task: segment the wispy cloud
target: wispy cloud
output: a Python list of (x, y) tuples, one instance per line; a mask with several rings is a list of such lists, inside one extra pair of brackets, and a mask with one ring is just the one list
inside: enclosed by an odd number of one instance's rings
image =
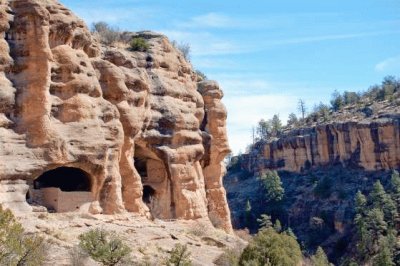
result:
[(212, 12), (202, 15), (193, 17), (186, 23), (179, 23), (178, 26), (189, 27), (193, 28), (198, 27), (219, 28), (232, 27), (233, 25), (237, 23), (230, 17), (226, 15)]
[(387, 71), (385, 70), (399, 69), (400, 67), (400, 55), (398, 56), (396, 56), (388, 58), (382, 61), (375, 65), (375, 71), (380, 72)]
[(192, 55), (197, 56), (208, 56), (223, 55), (230, 54), (241, 53), (241, 48), (233, 42), (229, 40), (224, 39), (215, 34), (205, 31), (188, 31), (176, 30), (160, 29), (156, 32), (161, 32), (166, 35), (171, 39), (180, 42), (189, 43), (191, 46)]
[(189, 31), (172, 29), (174, 30), (159, 29), (158, 32), (162, 32), (172, 39), (184, 42), (191, 43), (193, 55), (201, 57), (207, 56), (226, 55), (242, 54), (260, 52), (282, 46), (287, 45), (309, 44), (323, 42), (356, 39), (387, 35), (399, 34), (400, 31), (378, 31), (355, 33), (333, 34), (325, 34), (310, 36), (286, 38), (277, 38), (264, 41), (257, 40), (252, 37), (247, 38), (244, 42), (239, 42), (236, 40), (230, 40), (207, 31)]
[(237, 96), (224, 98), (223, 100), (228, 110), (228, 130), (230, 133), (230, 144), (234, 153), (237, 153), (245, 147), (251, 142), (251, 128), (262, 118), (267, 119), (271, 118), (274, 114), (279, 114), (281, 119), (285, 122), (289, 113), (293, 111), (293, 109), (297, 102), (297, 98), (294, 96), (282, 94), (265, 94), (263, 95), (250, 95), (246, 97)]
[(353, 33), (345, 34), (332, 34), (312, 36), (300, 37), (285, 39), (277, 40), (268, 42), (267, 41), (266, 46), (272, 45), (271, 46), (290, 44), (295, 44), (310, 43), (328, 41), (337, 40), (352, 39), (368, 37), (375, 36), (385, 35), (396, 34), (400, 33), (400, 31), (376, 31), (374, 32)]

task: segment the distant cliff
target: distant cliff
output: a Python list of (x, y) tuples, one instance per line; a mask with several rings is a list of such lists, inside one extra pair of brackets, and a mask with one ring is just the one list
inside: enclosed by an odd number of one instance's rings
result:
[(400, 115), (393, 115), (372, 120), (339, 122), (328, 124), (319, 125), (308, 128), (295, 129), (284, 134), (278, 139), (268, 142), (261, 141), (255, 144), (250, 153), (243, 156), (242, 166), (249, 171), (253, 172), (266, 168), (289, 171), (290, 172), (300, 172), (315, 166), (320, 166), (336, 164), (350, 165), (364, 168), (366, 170), (372, 170), (391, 169), (400, 167)]

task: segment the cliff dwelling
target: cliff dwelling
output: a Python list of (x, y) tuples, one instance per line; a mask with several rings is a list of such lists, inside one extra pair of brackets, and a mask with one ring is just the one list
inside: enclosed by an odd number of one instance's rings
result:
[(144, 147), (136, 145), (135, 150), (134, 165), (141, 179), (143, 187), (143, 192), (142, 199), (149, 209), (153, 217), (160, 218), (171, 218), (171, 211), (170, 213), (171, 206), (170, 185), (163, 162), (151, 151)]
[(89, 207), (90, 203), (94, 201), (94, 197), (91, 191), (91, 179), (89, 174), (79, 168), (67, 167), (60, 167), (55, 169), (47, 171), (34, 180), (33, 186), (28, 193), (29, 193), (30, 202), (44, 206), (51, 210), (58, 212), (69, 212), (79, 210), (84, 210), (84, 206)]

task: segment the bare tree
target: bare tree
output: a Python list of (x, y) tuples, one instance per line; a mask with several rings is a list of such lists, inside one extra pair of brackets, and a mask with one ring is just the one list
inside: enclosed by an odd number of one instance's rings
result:
[(304, 99), (299, 99), (298, 104), (298, 110), (301, 114), (303, 119), (305, 118), (306, 110), (306, 105)]

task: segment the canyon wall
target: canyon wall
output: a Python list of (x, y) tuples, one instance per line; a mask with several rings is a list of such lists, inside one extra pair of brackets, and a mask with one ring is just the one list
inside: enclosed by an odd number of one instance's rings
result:
[[(193, 219), (209, 217), (215, 226), (231, 231), (230, 214), (222, 181), (225, 170), (222, 162), (229, 149), (225, 129), (226, 112), (221, 100), (223, 94), (216, 83), (207, 81), (198, 83), (198, 77), (181, 52), (174, 47), (165, 36), (150, 32), (137, 33), (150, 45), (148, 52), (133, 52), (126, 48), (102, 46), (90, 32), (82, 21), (60, 4), (52, 0), (0, 1), (0, 180), (16, 180), (11, 183), (19, 197), (44, 173), (62, 167), (77, 168), (90, 178), (90, 190), (96, 199), (90, 209), (97, 213), (114, 214), (128, 211), (163, 219)], [(26, 211), (29, 207), (26, 202), (20, 200), (18, 204), (8, 204), (15, 209)]]
[(265, 168), (290, 171), (291, 172), (300, 172), (314, 166), (320, 166), (336, 164), (350, 165), (363, 168), (368, 171), (372, 171), (386, 169), (395, 169), (400, 167), (400, 117), (395, 114), (390, 116), (376, 119), (370, 121), (348, 122), (319, 125), (315, 127), (298, 129), (293, 130), (288, 133), (282, 135), (279, 139), (268, 142), (257, 142), (251, 152), (244, 156), (243, 167), (252, 172), (261, 170)]

